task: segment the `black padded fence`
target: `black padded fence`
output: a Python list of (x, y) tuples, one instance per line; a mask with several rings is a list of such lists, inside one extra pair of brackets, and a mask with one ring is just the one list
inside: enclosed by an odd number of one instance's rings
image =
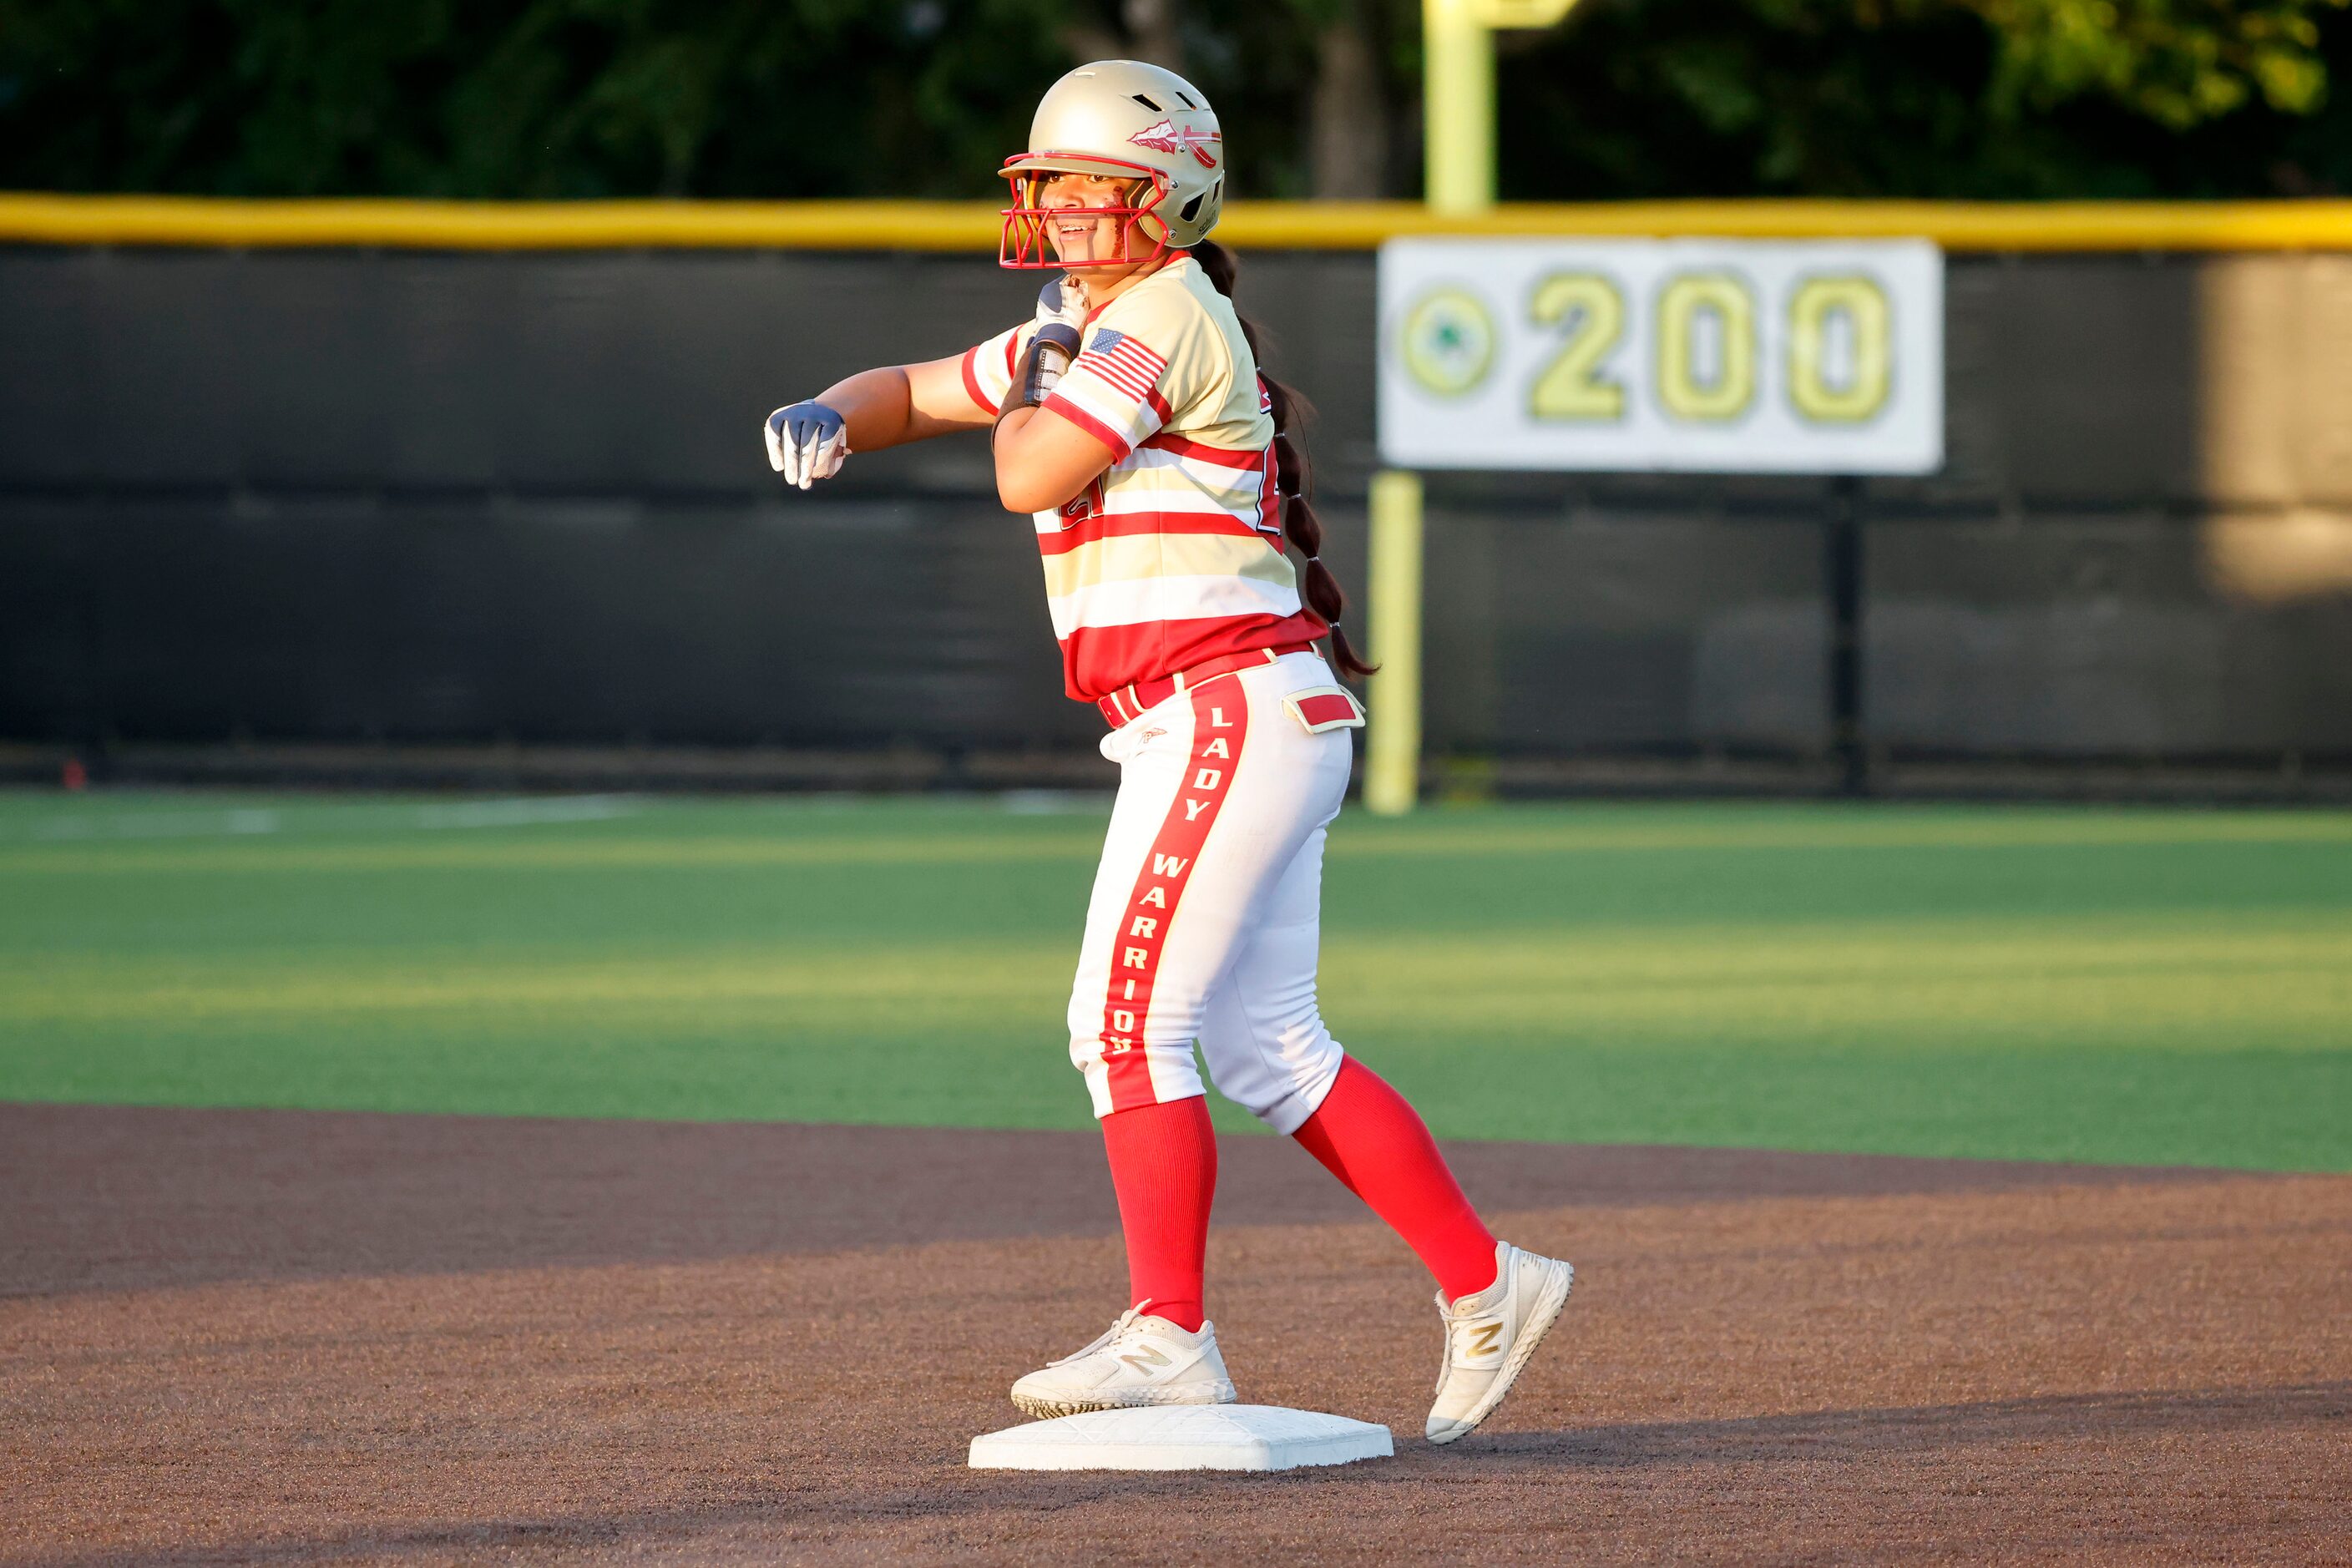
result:
[[(948, 354), (1023, 316), (1033, 286), (983, 258), (711, 252), (473, 255), (22, 248), (0, 251), (0, 739), (19, 759), (68, 749), (98, 760), (333, 746), (347, 759), (422, 747), (998, 759), (992, 778), (1069, 777), (1099, 731), (1091, 710), (1063, 699), (1027, 522), (997, 509), (977, 437), (863, 456), (815, 494), (782, 493), (760, 450), (764, 412), (859, 366)], [(1438, 475), (1430, 481), (1426, 731), (1433, 768), (1517, 787), (1711, 776), (1813, 787), (1897, 778), (1907, 764), (1967, 770), (2211, 767), (2305, 779), (2352, 761), (2352, 584), (2331, 577), (2330, 541), (2352, 523), (2352, 464), (2216, 449), (2262, 439), (2263, 376), (2219, 362), (2213, 261), (2184, 258), (1954, 258), (1949, 265), (1948, 469), (1920, 481), (1618, 476)], [(1373, 259), (1361, 254), (1245, 256), (1241, 302), (1268, 326), (1271, 367), (1307, 392), (1333, 563), (1360, 592), (1372, 444)], [(2312, 258), (2275, 258), (2275, 289), (2352, 312), (2352, 279)], [(2321, 419), (2352, 375), (2350, 355), (2331, 379), (2323, 364), (2295, 419)], [(2319, 542), (2311, 569), (2262, 567), (2287, 534)], [(919, 782), (976, 776), (949, 766), (901, 770)]]

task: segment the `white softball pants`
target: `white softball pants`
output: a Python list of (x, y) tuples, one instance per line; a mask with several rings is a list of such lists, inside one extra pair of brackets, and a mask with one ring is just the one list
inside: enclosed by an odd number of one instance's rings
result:
[(1351, 766), (1348, 728), (1312, 732), (1284, 700), (1334, 689), (1332, 672), (1317, 655), (1297, 652), (1171, 696), (1105, 738), (1101, 750), (1123, 773), (1090, 905), (1068, 1016), (1072, 1059), (1087, 1079), (1096, 1115), (1204, 1093), (1192, 1048), (1196, 1038), (1214, 1086), (1281, 1133), (1292, 1132), (1318, 1109), (1344, 1055), (1322, 1022), (1317, 1000), (1320, 879), (1327, 825), (1339, 814)]

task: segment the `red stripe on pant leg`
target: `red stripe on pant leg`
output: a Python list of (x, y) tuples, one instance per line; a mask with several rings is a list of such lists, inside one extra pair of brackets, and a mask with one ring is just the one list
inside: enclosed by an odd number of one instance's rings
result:
[(1143, 1044), (1153, 989), (1170, 927), (1202, 849), (1227, 796), (1247, 731), (1246, 695), (1238, 681), (1225, 679), (1191, 693), (1194, 719), (1192, 745), (1180, 789), (1149, 851), (1114, 935), (1101, 1039), (1114, 1111), (1156, 1103)]

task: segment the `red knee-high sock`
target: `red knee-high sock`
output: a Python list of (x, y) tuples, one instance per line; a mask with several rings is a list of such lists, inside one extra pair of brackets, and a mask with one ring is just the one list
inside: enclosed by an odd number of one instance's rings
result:
[(1422, 1119), (1392, 1087), (1352, 1057), (1346, 1058), (1331, 1089), (1317, 1111), (1293, 1136), (1400, 1235), (1430, 1269), (1448, 1300), (1483, 1289), (1496, 1279), (1496, 1241), (1462, 1192)]
[(1216, 1147), (1204, 1098), (1198, 1096), (1118, 1111), (1100, 1120), (1122, 1222), (1130, 1274), (1131, 1305), (1150, 1301), (1150, 1312), (1196, 1332), (1203, 1321), (1203, 1282), (1206, 1235), (1217, 1170)]

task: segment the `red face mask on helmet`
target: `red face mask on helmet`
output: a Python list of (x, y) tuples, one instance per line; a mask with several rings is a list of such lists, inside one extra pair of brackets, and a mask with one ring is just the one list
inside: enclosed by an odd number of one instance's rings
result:
[[(1128, 164), (1121, 172), (1128, 179), (1121, 205), (1045, 205), (1044, 191), (1057, 171), (1039, 168), (1031, 160), (1040, 155), (1025, 153), (1009, 161), (1004, 175), (1011, 186), (1013, 205), (1003, 210), (999, 265), (1016, 269), (1058, 269), (1154, 263), (1167, 253), (1169, 231), (1157, 211), (1169, 195), (1165, 175), (1142, 164)], [(1111, 221), (1116, 225), (1110, 254), (1077, 261), (1063, 260), (1053, 242), (1052, 225), (1074, 218)], [(1076, 172), (1100, 175), (1102, 169), (1091, 168)]]
[[(1223, 181), (1222, 134), (1215, 115), (1195, 88), (1162, 68), (1134, 61), (1102, 61), (1072, 70), (1045, 93), (1033, 120), (1029, 151), (1006, 161), (1001, 172), (1012, 185), (1011, 204), (1003, 212), (999, 262), (1007, 268), (1034, 268), (1142, 265), (1199, 243), (1220, 216)], [(1112, 254), (1073, 263), (1059, 259), (1053, 244), (1053, 223), (1076, 216), (1114, 223)], [(1045, 182), (1058, 172), (1122, 181), (1125, 194), (1114, 204), (1047, 207), (1042, 198)]]

